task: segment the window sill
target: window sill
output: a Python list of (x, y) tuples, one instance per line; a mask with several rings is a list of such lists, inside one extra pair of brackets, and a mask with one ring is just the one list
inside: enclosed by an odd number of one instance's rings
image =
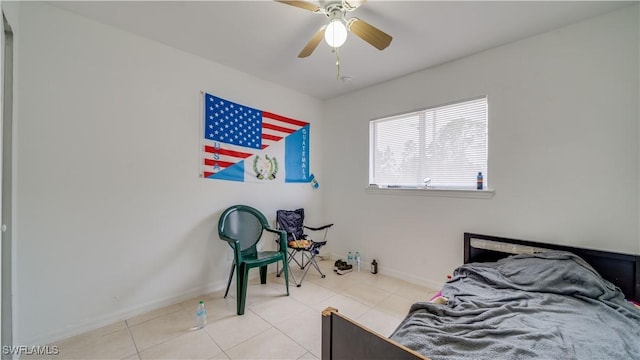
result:
[(494, 190), (492, 189), (477, 190), (469, 189), (447, 189), (415, 187), (381, 187), (374, 185), (365, 187), (365, 192), (369, 194), (388, 195), (432, 196), (439, 197), (464, 198), (491, 199), (494, 195)]

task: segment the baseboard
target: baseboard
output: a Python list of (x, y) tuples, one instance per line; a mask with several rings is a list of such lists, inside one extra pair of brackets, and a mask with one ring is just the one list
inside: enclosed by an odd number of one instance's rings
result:
[[(382, 266), (378, 266), (378, 273), (388, 276), (396, 278), (415, 284), (427, 287), (438, 290), (441, 289), (444, 284), (444, 281), (438, 281), (431, 279), (427, 279), (394, 269)], [(372, 259), (362, 259), (361, 267), (364, 271), (368, 271)], [(330, 260), (334, 260), (341, 259), (346, 261), (346, 257), (343, 255), (338, 255), (332, 253), (331, 255), (327, 254)]]
[[(86, 319), (81, 322), (66, 326), (53, 332), (39, 335), (29, 339), (19, 339), (21, 345), (34, 346), (48, 344), (52, 344), (58, 341), (94, 330), (161, 308), (185, 301), (198, 296), (225, 289), (227, 284), (227, 279), (224, 279), (171, 296), (132, 307)], [(259, 274), (256, 270), (249, 274), (250, 279), (257, 278)]]
[[(51, 344), (64, 339), (98, 329), (160, 308), (168, 306), (188, 300), (192, 298), (212, 292), (225, 289), (227, 284), (226, 278), (185, 292), (136, 306), (120, 310), (85, 320), (79, 323), (66, 326), (54, 332), (39, 335), (29, 339), (20, 339), (20, 345), (25, 345), (29, 346), (36, 345)], [(416, 284), (435, 289), (440, 289), (444, 283), (422, 278), (393, 269), (383, 267), (379, 267), (377, 271), (381, 274), (393, 277)], [(345, 257), (334, 254), (323, 254), (324, 260), (333, 260)], [(258, 272), (250, 272), (251, 279), (258, 276)], [(368, 265), (363, 267), (368, 270)]]
[(415, 284), (427, 287), (436, 290), (440, 290), (445, 282), (443, 281), (440, 282), (415, 276), (410, 274), (398, 271), (393, 269), (389, 269), (384, 267), (379, 267), (379, 273), (396, 278)]

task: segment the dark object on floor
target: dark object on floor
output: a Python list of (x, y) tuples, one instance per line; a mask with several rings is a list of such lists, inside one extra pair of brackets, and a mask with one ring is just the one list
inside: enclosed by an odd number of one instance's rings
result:
[(340, 259), (334, 263), (334, 270), (337, 274), (342, 275), (353, 271), (353, 266), (344, 261)]

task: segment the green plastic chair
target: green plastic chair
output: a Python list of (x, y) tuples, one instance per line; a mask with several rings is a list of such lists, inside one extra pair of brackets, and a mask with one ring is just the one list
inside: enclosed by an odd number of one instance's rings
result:
[(224, 297), (227, 297), (234, 271), (236, 273), (237, 293), (237, 315), (243, 315), (245, 309), (248, 277), (248, 273), (251, 268), (259, 267), (261, 284), (266, 284), (267, 272), (267, 264), (283, 261), (287, 297), (289, 293), (287, 263), (287, 246), (281, 246), (279, 251), (257, 251), (256, 245), (261, 238), (264, 230), (280, 235), (280, 244), (286, 244), (286, 232), (274, 229), (270, 227), (264, 215), (258, 210), (252, 207), (244, 205), (236, 205), (226, 209), (219, 218), (218, 231), (220, 239), (226, 241), (234, 251), (234, 259), (229, 276), (227, 288)]

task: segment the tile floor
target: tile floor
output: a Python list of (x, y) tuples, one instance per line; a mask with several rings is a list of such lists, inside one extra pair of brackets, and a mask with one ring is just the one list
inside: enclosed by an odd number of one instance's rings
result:
[[(290, 297), (285, 296), (284, 280), (270, 273), (266, 285), (261, 285), (258, 279), (252, 280), (247, 291), (247, 304), (244, 316), (236, 316), (235, 281), (227, 298), (223, 299), (223, 290), (157, 310), (52, 344), (58, 346), (59, 353), (49, 359), (319, 359), (321, 355), (321, 311), (329, 306), (336, 308), (342, 313), (387, 337), (404, 317), (412, 303), (432, 297), (438, 291), (379, 274), (373, 275), (366, 271), (338, 275), (332, 271), (334, 262), (327, 260), (318, 262), (327, 277), (321, 278), (314, 269), (310, 270), (301, 287), (290, 286)], [(199, 300), (204, 300), (208, 311), (206, 328), (199, 330), (190, 330), (193, 323), (192, 316)]]

